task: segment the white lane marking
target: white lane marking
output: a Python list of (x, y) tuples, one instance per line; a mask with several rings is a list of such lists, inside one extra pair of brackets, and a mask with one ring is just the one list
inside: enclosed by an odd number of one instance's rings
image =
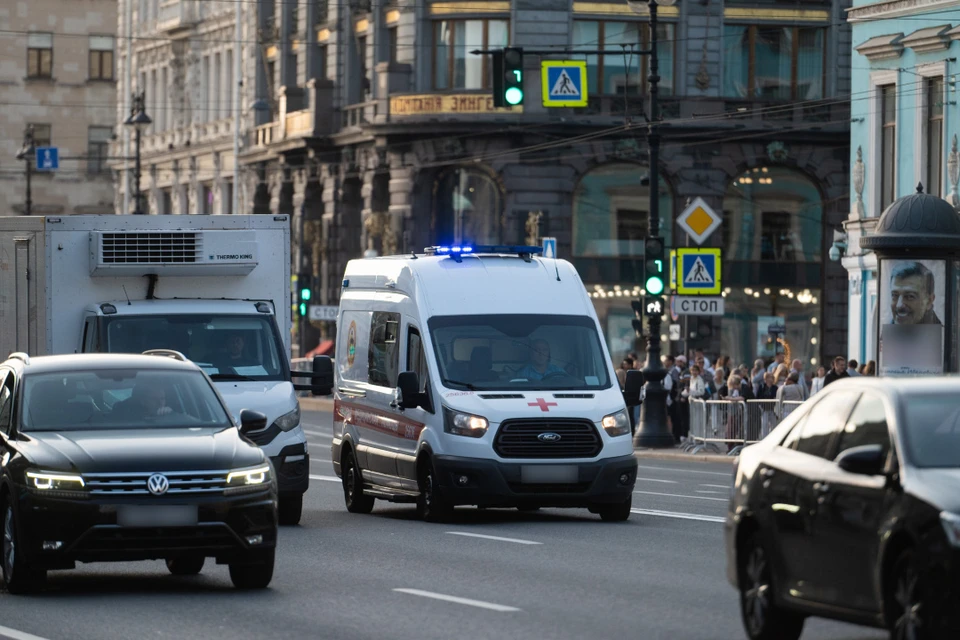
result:
[(641, 515), (672, 518), (678, 519), (691, 520), (716, 523), (724, 523), (725, 519), (721, 517), (711, 516), (707, 516), (696, 514), (685, 513), (643, 509), (631, 509), (631, 512)]
[(702, 484), (699, 486), (707, 487), (723, 489), (730, 489), (731, 487), (730, 485), (726, 485), (706, 484)]
[(520, 609), (513, 607), (481, 601), (414, 589), (400, 588), (396, 588), (392, 591), (413, 595), (449, 602), (481, 608), (501, 612), (512, 612), (521, 611)]
[(639, 494), (652, 495), (668, 497), (675, 497), (693, 499), (707, 500), (724, 502), (728, 502), (728, 499), (722, 498), (714, 498), (703, 496), (691, 496), (679, 494), (674, 494), (640, 491), (634, 491), (634, 493)]
[(676, 484), (679, 482), (677, 481), (650, 478), (638, 477), (637, 480), (642, 481), (662, 483), (671, 484)]
[(333, 435), (330, 433), (321, 433), (305, 429), (304, 430), (305, 433), (310, 436), (322, 438), (329, 438)]
[(697, 490), (694, 492), (698, 493), (709, 494), (723, 494), (723, 492), (722, 491), (710, 490)]
[(480, 538), (482, 539), (520, 544), (525, 545), (542, 545), (543, 543), (534, 541), (519, 539), (503, 537), (472, 533), (452, 531), (446, 531), (447, 534), (460, 536)]
[(341, 483), (341, 479), (335, 476), (319, 475), (310, 474), (309, 477), (311, 479), (325, 481)]
[(8, 638), (11, 640), (47, 640), (41, 637), (9, 628), (4, 626), (0, 626), (0, 636)]
[(725, 477), (729, 478), (733, 478), (732, 468), (731, 464), (731, 472), (727, 473), (707, 471), (703, 471), (688, 469), (683, 469), (668, 467), (647, 466), (639, 465), (638, 468), (660, 471), (670, 471), (682, 473), (687, 473), (705, 475), (712, 475)]

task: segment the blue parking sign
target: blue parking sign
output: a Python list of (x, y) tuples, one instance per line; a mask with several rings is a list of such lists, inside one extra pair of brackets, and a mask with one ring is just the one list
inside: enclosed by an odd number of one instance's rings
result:
[(36, 170), (41, 171), (48, 171), (57, 170), (59, 166), (58, 148), (54, 147), (39, 147), (35, 149), (36, 161)]

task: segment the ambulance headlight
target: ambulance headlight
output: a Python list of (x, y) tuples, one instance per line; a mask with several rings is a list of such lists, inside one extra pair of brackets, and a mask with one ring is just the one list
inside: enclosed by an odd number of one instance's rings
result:
[(614, 437), (629, 434), (631, 431), (630, 419), (625, 409), (618, 412), (605, 416), (602, 420), (602, 425), (609, 436)]
[(488, 429), (489, 423), (486, 418), (456, 411), (444, 407), (444, 431), (451, 434), (469, 437), (478, 438), (482, 437)]

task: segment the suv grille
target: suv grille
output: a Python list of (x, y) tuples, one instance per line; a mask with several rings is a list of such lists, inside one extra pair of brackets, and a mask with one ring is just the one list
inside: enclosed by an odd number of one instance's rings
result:
[(201, 255), (201, 243), (196, 232), (106, 232), (101, 235), (101, 246), (102, 264), (173, 264), (196, 263)]
[[(494, 450), (502, 458), (592, 458), (599, 454), (604, 445), (594, 425), (590, 421), (575, 419), (520, 419), (503, 421), (494, 443)], [(541, 441), (538, 436), (544, 433), (552, 433), (561, 436), (557, 441)]]
[[(147, 479), (155, 473), (145, 472), (143, 473), (99, 473), (83, 474), (85, 485), (91, 495), (111, 496), (150, 495), (147, 485)], [(169, 479), (169, 488), (164, 495), (223, 493), (226, 488), (226, 479), (229, 471), (212, 471), (160, 472)]]

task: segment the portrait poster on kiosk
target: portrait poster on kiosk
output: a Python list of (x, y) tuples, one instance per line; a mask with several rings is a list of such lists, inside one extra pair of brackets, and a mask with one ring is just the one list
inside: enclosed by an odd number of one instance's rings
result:
[(942, 260), (924, 260), (898, 259), (894, 260), (882, 260), (879, 287), (880, 332), (879, 361), (879, 375), (943, 374), (944, 366), (944, 335), (945, 281), (946, 263)]

